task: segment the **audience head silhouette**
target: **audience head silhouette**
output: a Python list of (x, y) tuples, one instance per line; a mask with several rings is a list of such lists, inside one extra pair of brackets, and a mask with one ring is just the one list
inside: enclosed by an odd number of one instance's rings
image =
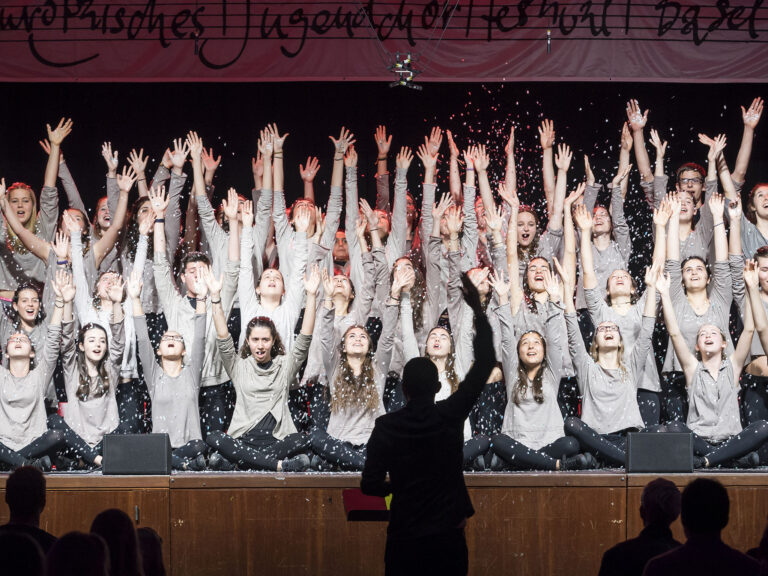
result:
[(674, 483), (661, 477), (647, 484), (643, 491), (641, 498), (640, 514), (646, 526), (653, 525), (668, 526), (677, 519), (681, 511), (681, 493)]
[(403, 391), (407, 399), (434, 397), (440, 389), (439, 375), (435, 364), (432, 360), (422, 357), (416, 357), (407, 362), (404, 368), (402, 382)]
[(11, 522), (18, 523), (31, 524), (35, 526), (39, 525), (39, 518), (46, 505), (46, 481), (43, 473), (34, 467), (20, 467), (9, 476), (6, 482), (5, 500), (9, 507)]
[(699, 535), (718, 535), (728, 523), (729, 517), (729, 499), (726, 489), (717, 481), (705, 478), (698, 478), (689, 484), (682, 493), (682, 505), (681, 520), (688, 537)]
[(143, 527), (137, 529), (140, 550), (143, 561), (144, 576), (166, 576), (162, 553), (162, 540), (158, 533), (153, 529), (149, 527)]
[(111, 576), (143, 576), (143, 571), (139, 558), (138, 539), (133, 522), (126, 513), (118, 509), (108, 509), (96, 516), (91, 527), (91, 532), (100, 536), (105, 540), (109, 550), (111, 570)]
[(3, 564), (2, 573), (10, 575), (37, 576), (43, 576), (45, 572), (44, 555), (40, 545), (30, 536), (24, 533), (7, 532), (0, 534), (0, 555)]
[(59, 539), (52, 548), (47, 557), (47, 576), (110, 576), (109, 557), (109, 552), (105, 541), (98, 535), (79, 532), (70, 532)]

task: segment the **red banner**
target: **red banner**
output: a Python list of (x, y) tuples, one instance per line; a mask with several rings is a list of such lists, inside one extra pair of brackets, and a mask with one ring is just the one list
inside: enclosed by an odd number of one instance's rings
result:
[(105, 0), (2, 0), (0, 7), (0, 81), (394, 81), (416, 74), (413, 82), (442, 81), (611, 81), (764, 82), (768, 76), (768, 11), (761, 0), (703, 0), (699, 3), (672, 0), (644, 1), (586, 0), (582, 1), (522, 0), (513, 3), (491, 0), (261, 2), (246, 0), (179, 2), (171, 0), (113, 1)]

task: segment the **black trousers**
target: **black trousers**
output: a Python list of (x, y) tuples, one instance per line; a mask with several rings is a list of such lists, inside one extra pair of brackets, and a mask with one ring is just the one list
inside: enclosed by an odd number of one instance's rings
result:
[(143, 432), (143, 411), (144, 400), (148, 395), (144, 380), (140, 378), (119, 382), (116, 388), (116, 399), (118, 406), (119, 415), (123, 433), (137, 434)]
[(557, 399), (560, 410), (563, 418), (580, 415), (580, 406), (581, 398), (576, 377), (570, 377), (562, 378), (559, 384)]
[(471, 466), (471, 465), (475, 459), (489, 451), (491, 446), (490, 437), (483, 435), (477, 435), (465, 441), (463, 448), (463, 465), (465, 469)]
[(385, 552), (385, 576), (422, 576), (427, 573), (443, 576), (465, 576), (468, 572), (468, 552), (463, 528), (427, 537), (408, 539), (394, 539), (388, 536)]
[(204, 440), (212, 431), (222, 431), (229, 428), (234, 410), (236, 395), (233, 384), (229, 381), (218, 385), (202, 387), (199, 394), (199, 407), (201, 422), (201, 432)]
[(346, 470), (361, 471), (364, 467), (366, 456), (366, 445), (354, 445), (334, 437), (323, 430), (314, 428), (310, 435), (311, 449), (319, 456), (327, 462)]
[(679, 422), (671, 423), (666, 426), (667, 430), (671, 432), (690, 432), (693, 436), (693, 446), (694, 454), (706, 457), (710, 467), (718, 466), (732, 461), (760, 448), (768, 439), (768, 422), (762, 420), (753, 423), (736, 435), (732, 436), (724, 442), (717, 444), (711, 443), (694, 433), (684, 424)]
[(637, 400), (641, 416), (646, 427), (654, 426), (660, 424), (661, 412), (659, 393), (642, 389), (637, 389)]
[(199, 440), (192, 440), (184, 445), (173, 449), (172, 452), (172, 469), (181, 470), (185, 469), (185, 464), (189, 461), (206, 452), (208, 447), (205, 441), (197, 439)]
[(280, 440), (272, 435), (277, 422), (271, 414), (267, 414), (252, 430), (238, 438), (234, 438), (221, 431), (213, 431), (206, 438), (206, 442), (212, 449), (217, 451), (231, 462), (243, 469), (269, 470), (276, 471), (279, 461), (299, 453), (306, 452), (310, 446), (310, 437), (302, 434), (291, 434)]
[(577, 454), (579, 450), (579, 442), (574, 437), (566, 436), (559, 438), (553, 442), (537, 450), (528, 447), (505, 434), (500, 434), (493, 436), (491, 443), (493, 451), (511, 467), (517, 470), (557, 470), (556, 464), (557, 460)]
[(761, 420), (768, 420), (768, 377), (756, 376), (744, 373), (741, 379), (741, 401), (742, 423), (745, 427)]
[[(48, 417), (47, 423), (49, 428), (55, 430), (65, 433), (65, 444), (67, 455), (76, 459), (81, 458), (90, 465), (94, 464), (95, 457), (103, 454), (103, 440), (99, 442), (96, 446), (92, 447), (70, 427), (62, 417), (57, 414)], [(116, 429), (111, 432), (113, 434), (134, 434), (125, 423), (121, 422)]]
[(46, 455), (53, 456), (60, 450), (68, 448), (82, 456), (85, 461), (91, 464), (98, 453), (76, 434), (69, 427), (59, 415), (55, 414), (48, 418), (48, 425), (54, 424), (55, 428), (50, 428), (39, 437), (24, 447), (16, 451), (0, 443), (0, 462), (15, 468), (26, 465), (29, 461)]
[(469, 415), (471, 429), (473, 434), (478, 435), (491, 436), (498, 433), (501, 429), (504, 413), (506, 406), (506, 389), (504, 381), (501, 380), (496, 382), (486, 383), (478, 399), (475, 403)]
[(663, 373), (661, 381), (662, 422), (666, 424), (670, 422), (686, 422), (689, 406), (684, 373), (679, 371)]

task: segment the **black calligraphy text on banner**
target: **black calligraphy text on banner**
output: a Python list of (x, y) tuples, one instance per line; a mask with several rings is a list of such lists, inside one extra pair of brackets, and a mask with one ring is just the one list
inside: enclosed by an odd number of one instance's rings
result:
[(598, 80), (762, 82), (768, 75), (768, 12), (763, 0), (585, 0), (581, 1), (521, 0), (514, 2), (480, 0), (289, 2), (230, 0), (188, 2), (168, 0), (111, 1), (107, 0), (3, 0), (0, 4), (0, 81), (112, 80), (163, 81), (266, 81), (391, 80), (395, 52), (412, 54), (420, 81)]

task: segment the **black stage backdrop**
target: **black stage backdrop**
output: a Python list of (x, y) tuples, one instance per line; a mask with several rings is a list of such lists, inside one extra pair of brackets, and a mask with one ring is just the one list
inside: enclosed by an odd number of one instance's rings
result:
[[(358, 139), (360, 195), (373, 200), (376, 149), (372, 133), (381, 122), (394, 136), (389, 170), (393, 170), (395, 152), (404, 144), (416, 148), (433, 125), (452, 130), (460, 149), (471, 143), (487, 143), (492, 151), (491, 182), (503, 177), (505, 143), (510, 126), (516, 126), (519, 189), (522, 201), (542, 207), (540, 160), (537, 126), (544, 117), (554, 119), (558, 143), (567, 142), (575, 151), (570, 173), (572, 184), (584, 177), (583, 154), (589, 154), (598, 181), (609, 182), (617, 163), (619, 135), (627, 99), (638, 98), (643, 109), (651, 108), (647, 129), (656, 128), (669, 143), (666, 166), (669, 173), (686, 160), (706, 163), (706, 148), (698, 142), (697, 133), (727, 133), (726, 157), (732, 169), (742, 134), (741, 105), (747, 106), (755, 96), (768, 96), (768, 84), (708, 85), (597, 83), (424, 84), (421, 91), (370, 83), (190, 84), (3, 84), (0, 99), (4, 113), (0, 130), (0, 174), (9, 183), (20, 180), (40, 189), (46, 158), (36, 142), (45, 135), (45, 122), (55, 123), (61, 115), (72, 117), (76, 125), (62, 150), (88, 208), (95, 207), (97, 198), (105, 193), (105, 168), (100, 153), (101, 142), (110, 140), (124, 162), (131, 148), (142, 148), (150, 155), (149, 176), (174, 137), (181, 137), (194, 128), (223, 160), (216, 176), (216, 204), (230, 185), (247, 194), (251, 187), (250, 158), (255, 153), (258, 130), (268, 122), (276, 122), (282, 132), (291, 132), (286, 144), (286, 194), (289, 203), (303, 191), (297, 165), (311, 155), (319, 156), (321, 169), (315, 183), (317, 202), (324, 205), (329, 192), (332, 150), (328, 135), (337, 135), (342, 124), (352, 130)], [(650, 258), (650, 212), (643, 203), (636, 171), (632, 174), (627, 209), (635, 247), (632, 270), (638, 280), (644, 263)], [(768, 146), (765, 141), (767, 117), (758, 128), (745, 190), (768, 177)], [(419, 198), (422, 170), (416, 158), (409, 173), (409, 189)], [(444, 183), (449, 175), (446, 153), (437, 177)], [(655, 152), (648, 146), (652, 163)]]

